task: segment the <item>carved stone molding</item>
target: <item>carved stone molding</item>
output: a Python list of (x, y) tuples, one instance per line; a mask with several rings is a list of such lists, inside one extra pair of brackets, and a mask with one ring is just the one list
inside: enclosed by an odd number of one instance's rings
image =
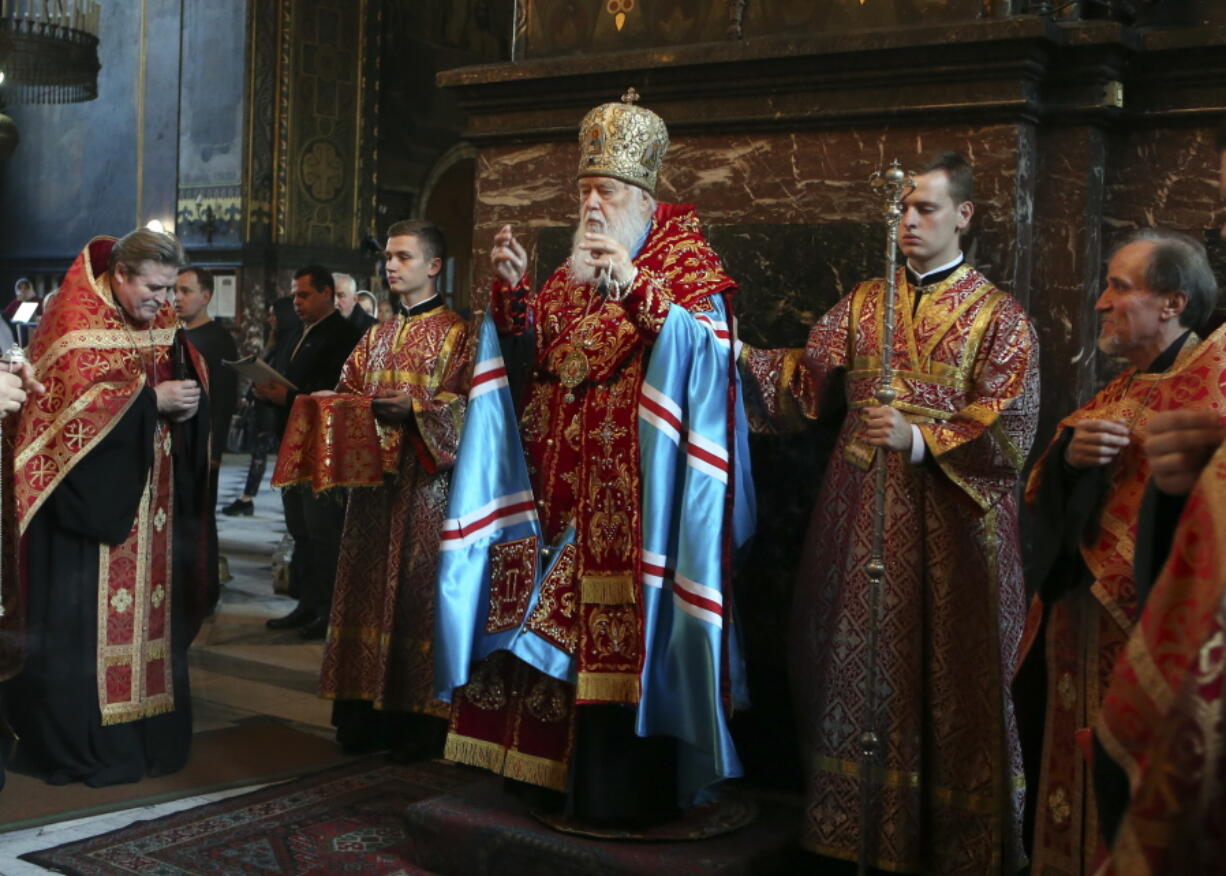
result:
[(814, 36), (775, 37), (461, 68), (438, 74), (439, 85), (455, 89), (469, 117), (466, 137), (477, 143), (555, 139), (571, 136), (583, 111), (633, 85), (644, 95), (644, 103), (668, 118), (670, 131), (787, 130), (854, 125), (1061, 121), (1108, 124), (1125, 116), (1206, 111), (1221, 104), (1226, 65), (1222, 57), (1226, 28), (1215, 26), (1140, 34), (1111, 21), (1057, 23), (1033, 15), (946, 26)]

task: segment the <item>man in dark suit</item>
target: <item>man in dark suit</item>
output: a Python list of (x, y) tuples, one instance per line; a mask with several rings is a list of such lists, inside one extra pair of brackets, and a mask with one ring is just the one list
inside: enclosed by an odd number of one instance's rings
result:
[[(209, 491), (205, 521), (210, 554), (218, 554), (216, 511), (220, 465), (231, 420), (237, 401), (237, 372), (222, 366), (222, 361), (238, 359), (237, 345), (231, 332), (210, 316), (208, 308), (214, 293), (214, 278), (212, 272), (202, 267), (190, 266), (179, 270), (174, 292), (174, 306), (188, 340), (202, 356), (208, 369), (210, 430), (211, 436)], [(208, 570), (211, 593), (219, 593), (219, 567), (214, 562)]]
[[(361, 336), (361, 331), (342, 316), (336, 306), (334, 277), (326, 268), (315, 264), (296, 271), (293, 292), (295, 310), (302, 322), (302, 328), (286, 342), (290, 351), (285, 377), (297, 388), (291, 389), (273, 381), (256, 385), (254, 394), (277, 407), (278, 432), (282, 434), (296, 395), (337, 387), (341, 368)], [(287, 488), (282, 495), (287, 528), (296, 542), (289, 572), (298, 592), (299, 605), (286, 616), (265, 622), (270, 629), (297, 629), (304, 639), (320, 639), (325, 636), (338, 558), (344, 511), (343, 499), (331, 492), (316, 496), (307, 486)]]

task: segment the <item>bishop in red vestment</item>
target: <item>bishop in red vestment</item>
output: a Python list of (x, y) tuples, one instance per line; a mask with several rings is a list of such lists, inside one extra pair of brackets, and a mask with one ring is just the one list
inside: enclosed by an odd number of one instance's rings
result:
[(729, 308), (735, 286), (702, 233), (694, 207), (656, 203), (652, 195), (668, 138), (662, 119), (633, 103), (634, 94), (592, 110), (580, 125), (579, 213), (572, 255), (537, 291), (528, 287), (526, 253), (507, 225), (496, 235), (491, 256), (496, 275), (490, 307), (501, 334), (532, 338), (532, 374), (524, 392), (520, 428), (544, 538), (551, 543), (573, 523), (576, 551), (564, 561), (528, 622), (528, 628), (577, 659), (577, 680), (573, 685), (546, 676), (500, 651), (474, 668), (472, 682), (456, 691), (446, 756), (494, 770), (513, 779), (569, 793), (570, 812), (589, 819), (651, 820), (675, 811), (675, 765), (669, 737), (637, 738), (633, 730), (644, 658), (640, 465), (638, 413), (642, 383), (651, 346), (674, 305), (694, 315), (713, 312), (712, 299), (721, 295)]

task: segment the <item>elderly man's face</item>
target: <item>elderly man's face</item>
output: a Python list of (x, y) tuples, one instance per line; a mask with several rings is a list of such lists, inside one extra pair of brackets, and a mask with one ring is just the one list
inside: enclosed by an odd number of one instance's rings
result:
[(336, 307), (346, 319), (350, 316), (356, 303), (356, 289), (338, 280), (338, 284), (335, 294)]
[(1106, 286), (1094, 306), (1101, 316), (1098, 346), (1105, 354), (1126, 358), (1136, 367), (1144, 367), (1161, 351), (1163, 326), (1169, 316), (1169, 297), (1151, 291), (1145, 277), (1154, 244), (1149, 241), (1137, 241), (1121, 248), (1112, 258), (1108, 266)]
[(578, 191), (580, 202), (579, 218), (582, 232), (605, 233), (619, 225), (632, 224), (640, 227), (647, 216), (648, 203), (643, 191), (637, 187), (609, 177), (589, 177), (578, 180)]
[(119, 306), (134, 320), (143, 323), (154, 318), (163, 304), (171, 299), (175, 285), (177, 273), (176, 267), (151, 261), (143, 261), (133, 270), (122, 264), (117, 264), (112, 275), (112, 288)]

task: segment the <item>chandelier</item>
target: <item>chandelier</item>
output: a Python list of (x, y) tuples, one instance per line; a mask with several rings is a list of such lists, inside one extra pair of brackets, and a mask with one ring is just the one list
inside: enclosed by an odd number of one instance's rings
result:
[(22, 104), (58, 104), (92, 100), (97, 97), (98, 45), (100, 5), (96, 0), (0, 0), (0, 72), (3, 86), (1, 106), (4, 102)]

